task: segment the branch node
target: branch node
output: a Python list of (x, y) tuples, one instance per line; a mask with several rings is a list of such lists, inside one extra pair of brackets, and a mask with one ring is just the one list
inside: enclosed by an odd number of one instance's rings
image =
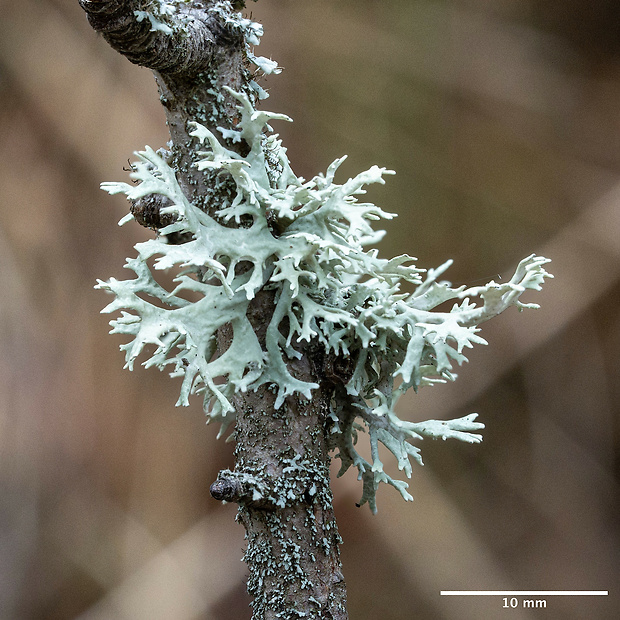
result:
[(154, 230), (158, 230), (172, 224), (177, 220), (176, 216), (170, 213), (162, 213), (163, 208), (170, 207), (173, 203), (168, 197), (160, 194), (148, 194), (140, 198), (131, 201), (130, 211), (138, 224), (147, 228)]
[(213, 498), (219, 501), (228, 502), (232, 502), (264, 508), (275, 507), (269, 495), (267, 484), (253, 475), (242, 472), (233, 472), (229, 470), (223, 470), (219, 472), (217, 480), (210, 487), (210, 492)]
[(210, 487), (210, 492), (213, 498), (219, 501), (223, 501), (227, 502), (232, 501), (236, 501), (242, 494), (242, 488), (238, 481), (229, 479), (217, 479)]

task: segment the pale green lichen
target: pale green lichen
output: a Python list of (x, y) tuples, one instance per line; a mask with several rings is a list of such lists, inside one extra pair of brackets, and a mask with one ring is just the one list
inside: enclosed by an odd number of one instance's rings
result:
[[(179, 5), (188, 4), (189, 0), (151, 0), (146, 5), (144, 10), (135, 10), (134, 14), (139, 22), (147, 19), (150, 23), (150, 31), (153, 32), (159, 31), (169, 35), (173, 33), (172, 22), (179, 19), (177, 9)], [(181, 21), (186, 22), (189, 20), (188, 16), (183, 16)]]
[[(187, 405), (191, 393), (204, 392), (204, 407), (210, 419), (221, 422), (223, 432), (234, 420), (232, 395), (268, 384), (277, 392), (277, 409), (293, 394), (310, 398), (318, 385), (297, 379), (289, 372), (288, 360), (299, 355), (294, 347), (303, 341), (319, 343), (327, 354), (350, 360), (353, 369), (349, 381), (333, 397), (331, 443), (342, 463), (341, 474), (354, 465), (364, 483), (361, 504), (367, 502), (375, 510), (375, 494), (380, 481), (394, 486), (408, 500), (407, 484), (386, 474), (378, 454), (381, 443), (395, 456), (399, 468), (410, 478), (412, 460), (422, 463), (418, 448), (410, 443), (425, 437), (460, 440), (473, 443), (481, 441), (476, 414), (449, 421), (407, 422), (396, 416), (395, 405), (405, 390), (453, 380), (452, 366), (466, 361), (463, 349), (486, 343), (478, 334), (478, 325), (513, 305), (519, 309), (537, 307), (518, 300), (525, 290), (539, 290), (544, 278), (551, 277), (542, 266), (549, 260), (532, 255), (522, 261), (510, 281), (466, 288), (439, 279), (452, 261), (428, 272), (415, 266), (410, 255), (382, 260), (374, 249), (365, 250), (384, 236), (370, 224), (378, 219), (394, 217), (373, 204), (357, 201), (368, 183), (381, 183), (391, 171), (374, 166), (339, 185), (334, 179), (343, 157), (309, 181), (295, 175), (277, 135), (271, 134), (270, 121), (290, 119), (283, 115), (255, 110), (247, 95), (230, 92), (239, 100), (240, 120), (235, 129), (219, 129), (223, 139), (234, 142), (245, 141), (251, 149), (245, 158), (227, 148), (219, 137), (197, 122), (191, 133), (205, 147), (196, 164), (198, 169), (232, 179), (237, 190), (213, 216), (188, 201), (167, 161), (149, 147), (139, 153), (131, 176), (138, 184), (106, 183), (101, 186), (112, 194), (125, 193), (132, 201), (153, 193), (167, 197), (172, 205), (162, 210), (177, 218), (157, 238), (135, 245), (139, 255), (125, 264), (138, 276), (132, 280), (99, 282), (98, 287), (114, 293), (115, 299), (102, 311), (122, 313), (112, 322), (112, 332), (130, 336), (130, 341), (122, 346), (130, 370), (139, 354), (155, 345), (144, 365), (167, 369), (182, 380), (178, 405)], [(275, 290), (275, 309), (267, 329), (265, 350), (261, 346), (247, 316), (248, 304), (262, 288)], [(155, 271), (176, 269), (175, 288), (169, 292), (154, 279)], [(355, 448), (358, 431), (368, 431), (372, 461), (364, 459)], [(217, 333), (226, 325), (232, 332), (230, 347), (216, 353)], [(166, 234), (185, 233), (191, 240), (178, 246), (166, 243)], [(400, 283), (409, 282), (414, 292), (401, 293)], [(448, 301), (455, 302), (450, 311), (435, 309)]]
[[(324, 558), (334, 557), (334, 552), (342, 542), (337, 530), (332, 510), (333, 499), (329, 485), (329, 474), (327, 465), (303, 459), (298, 453), (291, 458), (282, 458), (282, 475), (273, 480), (271, 504), (281, 510), (270, 510), (250, 511), (246, 503), (242, 502), (239, 508), (239, 519), (244, 522), (255, 518), (261, 526), (248, 529), (246, 550), (244, 559), (250, 568), (248, 591), (253, 598), (252, 607), (256, 620), (271, 617), (323, 617), (327, 610), (342, 605), (333, 590), (324, 588), (324, 581), (317, 577), (317, 565), (324, 565)], [(307, 598), (311, 611), (299, 609), (300, 603), (295, 595), (304, 590), (311, 594)], [(299, 485), (306, 488), (311, 500), (300, 503)], [(271, 579), (274, 575), (278, 575), (278, 587), (274, 588)], [(230, 472), (223, 472), (225, 477), (240, 475)], [(259, 478), (249, 484), (261, 483), (264, 478)], [(294, 506), (292, 513), (285, 510)], [(338, 572), (332, 578), (338, 578)]]
[[(239, 13), (230, 15), (228, 12), (222, 10), (221, 14), (227, 24), (244, 31), (246, 43), (246, 51), (248, 59), (264, 74), (279, 74), (282, 70), (278, 65), (276, 61), (260, 56), (254, 54), (253, 47), (260, 45), (260, 39), (263, 35), (263, 26), (259, 23), (243, 17)], [(253, 81), (252, 86), (262, 95), (261, 98), (267, 98), (264, 90)]]

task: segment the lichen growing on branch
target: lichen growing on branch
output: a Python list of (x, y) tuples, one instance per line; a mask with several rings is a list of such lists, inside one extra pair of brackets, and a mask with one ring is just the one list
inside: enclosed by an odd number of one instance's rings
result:
[[(171, 376), (183, 378), (177, 405), (187, 405), (192, 393), (202, 393), (208, 418), (220, 422), (223, 433), (235, 419), (232, 395), (267, 385), (277, 393), (276, 409), (292, 395), (310, 398), (318, 385), (292, 376), (288, 362), (300, 354), (296, 348), (303, 341), (315, 343), (328, 359), (346, 361), (347, 379), (334, 388), (330, 416), (331, 445), (342, 463), (341, 474), (354, 465), (363, 481), (362, 504), (368, 502), (374, 512), (378, 483), (386, 481), (410, 501), (406, 482), (385, 474), (379, 455), (380, 443), (396, 457), (398, 468), (410, 477), (412, 460), (422, 463), (416, 442), (426, 437), (480, 442), (482, 425), (473, 414), (456, 420), (413, 423), (400, 419), (394, 410), (398, 399), (407, 390), (454, 379), (453, 366), (467, 361), (463, 350), (485, 342), (478, 334), (478, 325), (513, 305), (520, 309), (537, 306), (520, 302), (522, 292), (539, 289), (545, 277), (552, 277), (543, 269), (548, 259), (532, 255), (522, 261), (510, 281), (468, 288), (439, 279), (452, 262), (427, 271), (417, 267), (409, 255), (383, 260), (372, 247), (385, 233), (372, 228), (375, 221), (394, 217), (373, 204), (357, 201), (367, 184), (382, 182), (392, 171), (375, 166), (340, 184), (335, 177), (344, 157), (307, 182), (292, 171), (286, 152), (269, 123), (290, 118), (256, 109), (246, 95), (228, 90), (238, 100), (240, 119), (235, 129), (219, 129), (220, 136), (195, 122), (190, 134), (203, 146), (195, 165), (200, 170), (232, 180), (235, 190), (214, 214), (208, 214), (186, 198), (165, 153), (148, 148), (138, 154), (131, 176), (137, 184), (106, 183), (101, 186), (110, 193), (123, 193), (133, 201), (156, 194), (166, 199), (162, 214), (171, 218), (157, 238), (135, 245), (138, 255), (125, 265), (137, 275), (134, 279), (99, 281), (98, 287), (114, 293), (115, 298), (102, 312), (122, 312), (112, 323), (112, 332), (130, 336), (130, 341), (122, 346), (129, 369), (142, 352), (148, 356), (143, 365), (170, 370)], [(264, 288), (275, 292), (275, 306), (262, 347), (247, 315), (249, 302)], [(168, 290), (155, 279), (156, 271), (175, 269), (174, 290)], [(358, 432), (367, 431), (370, 442), (370, 462), (356, 450)], [(233, 335), (226, 351), (217, 350), (217, 333), (226, 327)], [(225, 146), (243, 141), (250, 150), (244, 157)], [(189, 241), (169, 245), (166, 237), (176, 233)], [(413, 292), (401, 292), (402, 282), (408, 282)], [(450, 301), (454, 302), (451, 310), (437, 309)]]

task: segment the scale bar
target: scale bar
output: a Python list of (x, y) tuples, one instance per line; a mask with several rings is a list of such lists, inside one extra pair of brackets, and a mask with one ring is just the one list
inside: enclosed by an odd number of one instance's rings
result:
[(440, 595), (445, 596), (604, 596), (608, 595), (608, 591), (598, 590), (507, 590), (465, 590), (463, 591), (440, 591)]

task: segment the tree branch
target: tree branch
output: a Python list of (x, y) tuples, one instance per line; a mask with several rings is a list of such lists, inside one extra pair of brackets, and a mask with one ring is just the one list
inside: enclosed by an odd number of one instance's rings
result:
[[(468, 288), (437, 279), (452, 262), (424, 274), (406, 255), (387, 260), (365, 247), (383, 237), (370, 222), (392, 216), (375, 205), (356, 200), (368, 183), (381, 183), (388, 170), (374, 166), (339, 185), (333, 180), (343, 157), (309, 181), (294, 174), (281, 143), (268, 124), (285, 116), (255, 110), (260, 91), (249, 72), (250, 63), (269, 73), (278, 68), (271, 60), (255, 57), (248, 45), (257, 43), (262, 29), (236, 12), (226, 0), (82, 1), (106, 39), (127, 55), (154, 68), (171, 135), (171, 151), (144, 150), (131, 173), (138, 185), (104, 183), (110, 193), (124, 192), (133, 203), (131, 217), (161, 233), (160, 237), (136, 246), (140, 255), (126, 264), (138, 277), (120, 282), (113, 278), (98, 285), (117, 297), (103, 312), (122, 312), (111, 324), (114, 332), (135, 337), (123, 346), (129, 368), (143, 351), (151, 349), (147, 362), (183, 378), (178, 404), (188, 405), (190, 394), (203, 390), (207, 415), (226, 429), (235, 418), (235, 471), (223, 471), (211, 488), (215, 499), (237, 502), (247, 536), (248, 589), (254, 597), (254, 620), (301, 618), (347, 619), (329, 475), (329, 451), (335, 448), (342, 463), (341, 474), (354, 465), (364, 485), (360, 504), (368, 503), (373, 512), (379, 483), (389, 483), (408, 501), (407, 483), (385, 473), (380, 453), (382, 447), (392, 454), (406, 477), (411, 475), (411, 460), (422, 463), (418, 448), (411, 443), (425, 437), (480, 442), (482, 425), (473, 414), (455, 420), (412, 423), (399, 419), (394, 407), (405, 390), (454, 379), (453, 365), (467, 361), (463, 350), (484, 342), (476, 325), (513, 305), (521, 309), (535, 306), (519, 301), (523, 292), (539, 289), (549, 275), (543, 267), (549, 260), (532, 255), (521, 262), (511, 281)], [(178, 267), (174, 291), (161, 286), (151, 270)], [(366, 430), (370, 444), (370, 461), (355, 448), (358, 432)], [(403, 281), (415, 285), (412, 293), (400, 293)], [(457, 301), (448, 312), (439, 309), (449, 300)], [(195, 302), (182, 296), (183, 290), (199, 296)], [(152, 304), (146, 297), (158, 299), (164, 307)]]
[[(298, 359), (291, 359), (289, 372), (299, 380), (320, 386), (308, 400), (298, 394), (288, 396), (278, 408), (271, 384), (236, 394), (232, 399), (236, 414), (235, 471), (222, 471), (210, 490), (215, 499), (239, 503), (239, 518), (248, 532), (245, 559), (250, 571), (248, 590), (253, 597), (254, 620), (285, 618), (346, 619), (346, 591), (339, 558), (339, 537), (333, 512), (329, 475), (328, 414), (333, 388), (325, 373), (323, 357), (308, 342), (298, 348)], [(188, 202), (216, 218), (218, 211), (233, 201), (238, 188), (229, 174), (196, 166), (204, 147), (194, 134), (197, 122), (222, 139), (228, 149), (244, 156), (251, 148), (244, 140), (229, 138), (240, 121), (239, 102), (231, 92), (243, 93), (251, 103), (257, 99), (249, 67), (247, 35), (256, 35), (255, 25), (232, 11), (245, 3), (219, 0), (167, 3), (151, 0), (79, 0), (93, 28), (102, 34), (110, 45), (134, 63), (153, 69), (171, 136), (171, 150), (158, 153), (174, 171), (174, 178)], [(174, 227), (173, 201), (159, 192), (132, 198), (132, 214), (139, 224), (158, 230)], [(247, 305), (247, 316), (263, 351), (267, 352), (267, 332), (276, 308), (274, 290), (259, 290)], [(229, 322), (217, 330), (217, 354), (224, 355), (233, 342), (233, 328)], [(173, 238), (167, 233), (169, 243), (185, 243), (191, 240), (190, 233)], [(152, 155), (144, 170), (154, 165)], [(235, 272), (243, 273), (243, 264)]]
[(217, 54), (228, 48), (243, 45), (243, 34), (232, 25), (221, 21), (221, 13), (208, 11), (209, 5), (215, 6), (219, 3), (208, 2), (176, 5), (174, 13), (159, 15), (152, 12), (153, 2), (142, 0), (78, 0), (87, 14), (91, 26), (102, 35), (113, 48), (128, 58), (132, 63), (147, 67), (158, 72), (172, 74), (194, 75), (206, 69)]
[[(219, 208), (218, 195), (213, 189), (216, 184), (214, 176), (198, 171), (195, 166), (200, 142), (190, 134), (195, 121), (216, 132), (218, 127), (229, 129), (234, 127), (238, 121), (238, 102), (225, 87), (244, 93), (255, 101), (256, 95), (250, 84), (251, 79), (246, 52), (245, 27), (248, 22), (232, 11), (231, 4), (224, 0), (216, 0), (162, 5), (152, 0), (79, 0), (93, 28), (102, 34), (108, 43), (132, 62), (152, 69), (160, 92), (160, 99), (165, 110), (172, 146), (167, 158), (176, 171), (179, 182), (188, 199), (208, 211), (213, 212)], [(227, 144), (231, 150), (244, 154), (248, 147), (244, 142)], [(156, 8), (172, 6), (174, 10), (156, 13)]]

